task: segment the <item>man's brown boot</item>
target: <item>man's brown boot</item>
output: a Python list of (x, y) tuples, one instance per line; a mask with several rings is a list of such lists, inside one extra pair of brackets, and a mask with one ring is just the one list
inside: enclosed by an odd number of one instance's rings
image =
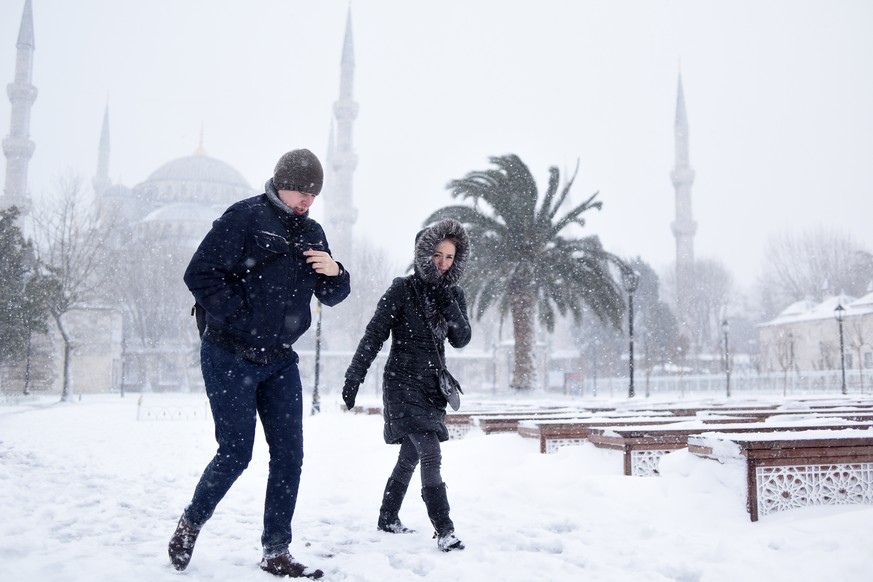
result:
[(277, 576), (284, 576), (297, 578), (302, 577), (313, 579), (320, 579), (323, 575), (323, 571), (319, 569), (311, 569), (296, 561), (290, 553), (286, 552), (270, 557), (264, 556), (260, 564), (261, 569)]
[(186, 520), (183, 513), (179, 520), (177, 527), (169, 543), (168, 550), (169, 557), (172, 564), (176, 570), (181, 571), (186, 569), (191, 559), (194, 546), (200, 530), (193, 527)]

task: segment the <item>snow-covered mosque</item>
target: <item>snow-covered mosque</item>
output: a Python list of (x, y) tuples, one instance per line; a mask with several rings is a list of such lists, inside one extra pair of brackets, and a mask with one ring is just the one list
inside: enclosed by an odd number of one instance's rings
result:
[[(191, 155), (166, 162), (141, 182), (131, 187), (110, 181), (110, 113), (105, 109), (97, 154), (97, 168), (92, 182), (95, 198), (112, 218), (112, 251), (136, 258), (116, 263), (136, 263), (125, 280), (134, 282), (119, 289), (118, 303), (81, 306), (65, 315), (78, 339), (72, 364), (76, 392), (104, 392), (125, 390), (186, 391), (201, 385), (196, 349), (199, 344), (193, 319), (179, 316), (191, 308), (192, 298), (183, 287), (168, 289), (166, 279), (180, 280), (184, 267), (212, 223), (232, 203), (258, 193), (230, 163), (208, 156), (201, 142)], [(340, 93), (330, 125), (333, 133), (325, 160), (326, 188), (338, 202), (325, 215), (325, 226), (338, 235), (331, 240), (334, 253), (348, 251), (356, 213), (352, 203), (352, 177), (357, 161), (351, 135), (358, 108), (352, 97), (354, 69), (351, 16), (349, 8), (340, 67)], [(27, 181), (28, 165), (36, 145), (29, 137), (31, 109), (39, 91), (32, 83), (35, 44), (32, 1), (25, 0), (16, 46), (15, 77), (8, 90), (11, 106), (10, 129), (2, 144), (6, 160), (6, 177), (0, 208), (16, 205), (26, 213), (33, 207)], [(55, 390), (61, 381), (57, 371), (44, 378), (33, 378), (32, 390)], [(54, 361), (34, 368), (60, 370), (56, 346), (43, 355)], [(16, 371), (5, 370), (7, 382)], [(62, 343), (54, 337), (53, 345)]]

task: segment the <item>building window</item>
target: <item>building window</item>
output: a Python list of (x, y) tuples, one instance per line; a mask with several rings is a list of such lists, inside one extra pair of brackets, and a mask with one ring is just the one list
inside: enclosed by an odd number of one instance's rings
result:
[(848, 353), (846, 353), (844, 357), (845, 359), (845, 368), (848, 369), (852, 369), (853, 367), (853, 355)]
[(869, 369), (873, 368), (873, 352), (868, 352), (863, 354), (864, 360), (864, 367), (865, 369)]

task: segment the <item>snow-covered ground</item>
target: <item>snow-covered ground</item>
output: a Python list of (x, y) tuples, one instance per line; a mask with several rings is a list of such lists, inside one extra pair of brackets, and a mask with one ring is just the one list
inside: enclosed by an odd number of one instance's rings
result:
[[(709, 582), (873, 580), (873, 506), (816, 507), (771, 514), (754, 523), (748, 521), (740, 469), (677, 451), (661, 460), (661, 478), (623, 477), (618, 454), (588, 445), (564, 448), (551, 456), (538, 453), (538, 442), (511, 434), (486, 435), (477, 431), (443, 445), (443, 468), (457, 533), (468, 549), (446, 554), (437, 551), (420, 497), (417, 474), (400, 516), (417, 533), (398, 536), (375, 531), (380, 495), (398, 449), (382, 443), (382, 417), (345, 413), (330, 395), (320, 415), (305, 418), (306, 457), (291, 552), (303, 562), (324, 569), (326, 581), (499, 581)], [(269, 580), (273, 577), (258, 570), (262, 506), (266, 475), (266, 446), (259, 436), (253, 461), (205, 527), (188, 570), (180, 574), (171, 568), (165, 548), (176, 522), (215, 446), (204, 395), (145, 395), (140, 413), (167, 414), (177, 420), (137, 419), (137, 396), (89, 396), (68, 405), (49, 399), (0, 407), (0, 580), (8, 582), (124, 580), (128, 582), (171, 580)]]

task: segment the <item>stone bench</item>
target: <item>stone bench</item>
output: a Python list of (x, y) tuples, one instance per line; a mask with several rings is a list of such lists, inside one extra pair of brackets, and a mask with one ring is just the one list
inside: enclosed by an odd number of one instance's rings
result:
[(471, 421), (473, 425), (479, 428), (486, 434), (505, 432), (518, 432), (519, 424), (526, 421), (541, 422), (578, 422), (602, 420), (606, 418), (617, 420), (630, 417), (637, 418), (667, 418), (675, 421), (675, 418), (666, 412), (643, 414), (636, 412), (618, 413), (611, 409), (605, 413), (601, 410), (596, 410), (587, 409), (574, 409), (560, 412), (554, 411), (546, 411), (493, 415), (472, 415)]
[(727, 413), (731, 416), (746, 417), (752, 420), (759, 420), (776, 419), (784, 417), (836, 417), (848, 420), (864, 421), (873, 419), (873, 409), (866, 407), (814, 407), (807, 409), (792, 409), (788, 408), (780, 409), (742, 410), (726, 413), (719, 411), (708, 411), (709, 417), (716, 417)]
[(503, 403), (485, 406), (478, 406), (474, 405), (466, 406), (462, 402), (462, 411), (447, 411), (445, 422), (451, 439), (461, 438), (477, 425), (475, 419), (480, 418), (511, 416), (522, 416), (535, 419), (538, 415), (553, 414), (579, 414), (578, 409), (569, 409), (565, 407), (553, 406), (513, 406)]
[(667, 402), (648, 405), (635, 404), (622, 410), (618, 408), (605, 411), (599, 417), (559, 420), (554, 421), (534, 419), (519, 420), (516, 431), (522, 436), (540, 440), (540, 453), (552, 453), (564, 446), (581, 444), (587, 440), (590, 427), (610, 426), (626, 426), (636, 424), (660, 424), (705, 417), (710, 414), (720, 423), (750, 421), (748, 418), (732, 417), (747, 411), (762, 411), (775, 409), (777, 405), (758, 402), (719, 403), (692, 405), (685, 403), (671, 403)]
[(560, 420), (519, 420), (516, 433), (527, 438), (535, 438), (539, 440), (541, 453), (548, 454), (553, 453), (563, 446), (583, 444), (586, 440), (592, 429), (608, 426), (612, 427), (634, 425), (672, 424), (682, 420), (673, 416), (659, 416), (596, 417)]
[(587, 417), (591, 414), (577, 410), (562, 413), (546, 412), (535, 412), (523, 414), (476, 415), (472, 415), (470, 419), (471, 426), (479, 428), (486, 434), (516, 432), (518, 427), (519, 422), (526, 420), (568, 420)]
[(760, 517), (779, 511), (808, 506), (856, 504), (873, 504), (873, 430), (853, 428), (838, 430), (813, 430), (791, 433), (781, 431), (741, 434), (726, 432), (689, 436), (688, 449), (692, 454), (726, 463), (743, 463), (746, 473), (746, 506), (752, 522), (757, 521)]
[(631, 476), (654, 476), (659, 474), (659, 462), (661, 457), (668, 452), (686, 447), (690, 436), (712, 432), (749, 433), (788, 432), (818, 430), (839, 430), (851, 428), (873, 426), (873, 423), (860, 424), (855, 422), (832, 419), (813, 419), (801, 422), (791, 422), (753, 423), (741, 422), (723, 424), (712, 419), (676, 423), (662, 426), (628, 426), (620, 427), (612, 426), (592, 429), (586, 439), (597, 447), (622, 451), (624, 474)]
[(717, 403), (713, 402), (708, 404), (697, 404), (697, 405), (677, 403), (667, 403), (653, 404), (643, 407), (638, 406), (633, 409), (639, 413), (646, 412), (667, 412), (675, 416), (693, 417), (709, 413), (717, 413), (725, 415), (741, 414), (742, 412), (776, 410), (779, 406), (774, 403), (754, 402), (744, 403)]

